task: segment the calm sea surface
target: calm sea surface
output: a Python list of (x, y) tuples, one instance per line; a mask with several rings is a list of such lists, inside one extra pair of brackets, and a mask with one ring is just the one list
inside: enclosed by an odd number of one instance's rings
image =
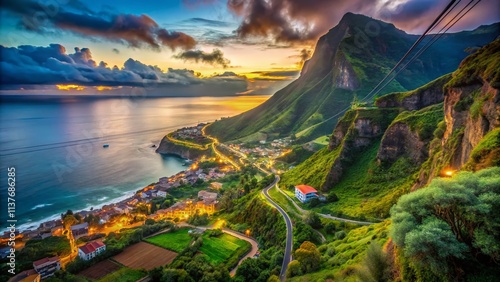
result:
[[(163, 157), (155, 152), (154, 144), (158, 145), (162, 137), (168, 132), (180, 127), (213, 120), (222, 117), (232, 116), (254, 107), (266, 100), (268, 96), (245, 97), (160, 98), (135, 100), (112, 98), (88, 100), (76, 99), (60, 99), (45, 101), (3, 101), (0, 105), (0, 151), (1, 173), (0, 207), (1, 229), (6, 228), (7, 206), (7, 167), (15, 167), (16, 173), (15, 217), (18, 221), (17, 226), (23, 229), (33, 226), (37, 227), (40, 222), (49, 218), (54, 218), (68, 209), (79, 210), (95, 207), (129, 196), (135, 191), (152, 182), (157, 181), (159, 177), (172, 175), (184, 169), (182, 160), (172, 157)], [(109, 144), (109, 148), (102, 148), (105, 143)]]

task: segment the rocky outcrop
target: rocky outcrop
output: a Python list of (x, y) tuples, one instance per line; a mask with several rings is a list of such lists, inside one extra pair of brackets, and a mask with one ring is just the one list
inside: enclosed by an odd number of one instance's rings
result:
[(211, 154), (211, 150), (201, 150), (194, 148), (192, 148), (173, 143), (165, 136), (161, 141), (160, 144), (156, 150), (156, 152), (165, 155), (176, 155), (186, 159), (194, 159), (198, 158), (202, 156)]
[(401, 122), (397, 122), (390, 126), (385, 133), (377, 154), (377, 159), (379, 163), (393, 163), (403, 156), (405, 156), (412, 160), (414, 164), (421, 164), (428, 156), (428, 150), (427, 143), (420, 139), (417, 133), (411, 130), (407, 123)]
[(463, 130), (463, 133), (459, 141), (460, 145), (454, 153), (452, 157), (450, 166), (457, 169), (461, 167), (469, 160), (472, 150), (483, 138), (487, 133), (499, 126), (500, 120), (500, 107), (499, 103), (500, 99), (499, 90), (492, 87), (487, 81), (480, 85), (473, 85), (465, 87), (455, 88), (448, 89), (445, 99), (445, 110), (446, 130), (442, 141), (443, 145), (449, 142), (454, 132)]
[(328, 147), (330, 151), (335, 150), (340, 150), (338, 157), (334, 160), (333, 164), (326, 177), (321, 189), (325, 192), (335, 184), (339, 182), (345, 170), (354, 156), (359, 152), (381, 138), (387, 127), (399, 112), (393, 109), (358, 109), (349, 111), (338, 123), (333, 133)]
[(341, 89), (352, 90), (356, 90), (359, 86), (359, 82), (352, 66), (350, 62), (346, 58), (342, 52), (338, 52), (333, 63), (333, 74), (334, 86)]
[(377, 99), (376, 105), (381, 108), (402, 108), (409, 111), (413, 111), (422, 109), (428, 106), (440, 103), (444, 101), (443, 85), (451, 79), (451, 75), (449, 74), (441, 77), (415, 90), (408, 92), (401, 92), (388, 94)]

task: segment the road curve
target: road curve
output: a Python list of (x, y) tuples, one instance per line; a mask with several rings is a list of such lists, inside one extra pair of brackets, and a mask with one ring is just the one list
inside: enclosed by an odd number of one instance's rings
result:
[(286, 212), (275, 202), (273, 201), (268, 192), (268, 191), (280, 181), (280, 177), (277, 175), (275, 175), (275, 180), (269, 186), (262, 190), (262, 192), (268, 201), (280, 212), (284, 219), (286, 224), (286, 244), (283, 262), (280, 274), (280, 281), (284, 281), (286, 277), (286, 272), (288, 265), (292, 259), (293, 235), (292, 223), (290, 218)]
[[(360, 221), (343, 218), (333, 216), (326, 214), (316, 213), (321, 217), (339, 221), (356, 224), (361, 225), (368, 225), (375, 224), (372, 222)], [(280, 188), (278, 184), (276, 184), (276, 186), (279, 192), (280, 192), (286, 197), (290, 200), (297, 210), (298, 210), (303, 214), (309, 211), (305, 210), (300, 207), (291, 197)]]
[(249, 258), (254, 257), (258, 250), (258, 244), (255, 240), (240, 233), (223, 227), (222, 231), (233, 236), (246, 241), (250, 243), (252, 247), (252, 249), (244, 256), (240, 259), (238, 263), (230, 272), (230, 276), (233, 277), (236, 273), (237, 269), (242, 262), (246, 259)]

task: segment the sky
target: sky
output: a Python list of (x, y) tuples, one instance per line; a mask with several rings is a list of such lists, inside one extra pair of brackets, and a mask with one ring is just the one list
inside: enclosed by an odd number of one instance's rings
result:
[[(408, 33), (420, 34), (448, 3), (448, 0), (200, 0), (137, 1), (127, 0), (90, 1), (73, 0), (19, 0), (0, 2), (0, 46), (1, 94), (110, 94), (195, 96), (200, 95), (225, 95), (272, 94), (296, 78), (304, 61), (311, 55), (317, 39), (337, 24), (346, 12), (360, 13), (391, 23)], [(482, 25), (500, 21), (500, 11), (497, 0), (483, 0), (450, 31), (470, 30)]]

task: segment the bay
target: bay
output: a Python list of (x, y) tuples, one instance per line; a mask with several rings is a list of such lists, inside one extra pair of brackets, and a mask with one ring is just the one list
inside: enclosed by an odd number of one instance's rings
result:
[[(0, 106), (0, 124), (1, 188), (0, 192), (2, 229), (6, 228), (8, 191), (7, 168), (14, 167), (16, 173), (15, 218), (18, 226), (22, 229), (37, 227), (40, 222), (52, 218), (56, 218), (68, 209), (79, 210), (99, 207), (106, 203), (113, 202), (131, 195), (139, 189), (155, 181), (160, 177), (172, 175), (184, 169), (182, 160), (172, 156), (160, 156), (152, 146), (157, 145), (165, 134), (178, 128), (192, 125), (238, 114), (254, 107), (266, 100), (270, 96), (239, 96), (233, 97), (148, 98), (144, 99), (112, 98), (93, 99), (74, 97), (65, 97), (53, 99), (25, 99), (3, 100)], [(109, 144), (109, 148), (103, 148), (103, 144)]]

